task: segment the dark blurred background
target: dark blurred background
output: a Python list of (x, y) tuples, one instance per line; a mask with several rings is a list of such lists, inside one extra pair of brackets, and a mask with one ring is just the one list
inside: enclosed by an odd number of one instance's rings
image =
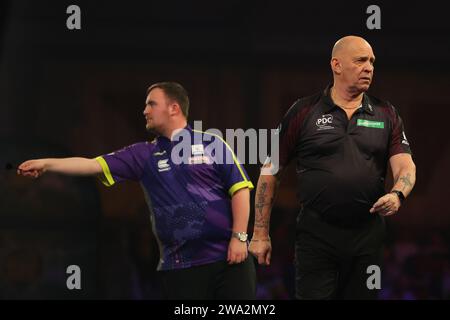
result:
[[(205, 128), (274, 128), (296, 98), (321, 91), (332, 79), (329, 63), (331, 49), (336, 39), (349, 34), (362, 35), (372, 44), (377, 60), (371, 94), (394, 103), (403, 118), (417, 168), (417, 185), (397, 216), (388, 218), (389, 236), (386, 245), (380, 299), (450, 299), (450, 217), (447, 203), (450, 195), (450, 151), (447, 116), (450, 98), (450, 28), (444, 2), (388, 2), (340, 1), (336, 3), (295, 1), (208, 1), (45, 1), (15, 0), (0, 2), (0, 139), (2, 168), (0, 179), (0, 299), (158, 299), (162, 297), (155, 269), (158, 259), (158, 249), (151, 231), (149, 212), (138, 184), (129, 182), (108, 189), (93, 178), (74, 178), (48, 174), (34, 182), (2, 169), (9, 161), (16, 165), (27, 159), (41, 157), (96, 156), (151, 137), (146, 133), (142, 114), (146, 88), (156, 81), (178, 81), (189, 91), (191, 102), (190, 122), (201, 119)], [(293, 262), (294, 224), (298, 209), (295, 193), (295, 172), (292, 164), (284, 177), (272, 216), (272, 235), (274, 250), (271, 267), (258, 269), (258, 298), (263, 299), (293, 299)], [(82, 290), (67, 290), (68, 265), (79, 265), (82, 271)], [(381, 7), (381, 30), (368, 30), (366, 7), (375, 3)], [(68, 30), (66, 9), (71, 3), (81, 7), (81, 30)], [(260, 165), (245, 165), (256, 186)]]

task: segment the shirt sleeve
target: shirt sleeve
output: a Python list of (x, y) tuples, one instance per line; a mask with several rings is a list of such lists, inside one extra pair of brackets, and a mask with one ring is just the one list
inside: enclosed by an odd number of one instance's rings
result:
[(222, 154), (220, 156), (216, 153), (214, 160), (218, 169), (217, 169), (224, 184), (225, 189), (228, 190), (229, 195), (233, 196), (235, 192), (241, 189), (245, 188), (249, 188), (249, 190), (253, 190), (254, 186), (250, 180), (245, 169), (239, 162), (235, 154), (229, 145), (220, 137), (216, 136), (216, 141), (220, 141)]
[(140, 180), (143, 175), (148, 151), (147, 143), (143, 142), (134, 144), (108, 154), (99, 156), (95, 158), (102, 167), (103, 174), (99, 176), (102, 183), (107, 186), (111, 186), (116, 183), (119, 183), (126, 180), (131, 180), (136, 181)]
[(406, 153), (411, 154), (410, 144), (406, 136), (402, 120), (397, 110), (391, 105), (390, 105), (392, 112), (392, 120), (391, 137), (389, 147), (389, 157), (393, 156), (400, 153)]
[(286, 113), (278, 126), (276, 133), (278, 135), (279, 139), (277, 154), (274, 153), (273, 147), (272, 146), (271, 154), (265, 161), (262, 173), (275, 175), (278, 171), (278, 170), (287, 166), (295, 155), (295, 151), (298, 141), (300, 133), (300, 128), (305, 115), (305, 110), (300, 110), (300, 100), (297, 100), (289, 109)]

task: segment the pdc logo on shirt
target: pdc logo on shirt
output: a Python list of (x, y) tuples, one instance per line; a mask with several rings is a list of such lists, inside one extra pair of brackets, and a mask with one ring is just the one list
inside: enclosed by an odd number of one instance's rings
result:
[(334, 129), (333, 125), (332, 127), (331, 125), (333, 121), (333, 116), (330, 114), (326, 114), (316, 120), (316, 125), (318, 128), (318, 130), (321, 130)]

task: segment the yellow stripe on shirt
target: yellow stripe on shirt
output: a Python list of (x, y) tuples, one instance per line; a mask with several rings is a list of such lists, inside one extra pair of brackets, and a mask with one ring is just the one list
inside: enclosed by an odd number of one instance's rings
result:
[(108, 186), (108, 187), (113, 185), (115, 182), (110, 172), (109, 166), (108, 165), (102, 156), (100, 156), (95, 158), (95, 160), (99, 163), (102, 168), (104, 176), (100, 176), (100, 180), (104, 185)]
[(249, 188), (249, 190), (255, 189), (251, 181), (242, 181), (237, 183), (236, 183), (230, 188), (228, 192), (231, 197), (235, 194), (234, 193), (241, 189), (245, 188)]
[[(237, 160), (233, 151), (231, 148), (223, 138), (218, 135), (211, 133), (201, 131), (197, 130), (192, 130), (195, 132), (203, 133), (211, 135), (217, 137), (224, 143), (231, 153), (233, 158), (233, 160), (237, 166), (245, 182), (249, 182), (244, 173), (241, 167), (241, 166)], [(251, 185), (251, 182), (250, 183)]]

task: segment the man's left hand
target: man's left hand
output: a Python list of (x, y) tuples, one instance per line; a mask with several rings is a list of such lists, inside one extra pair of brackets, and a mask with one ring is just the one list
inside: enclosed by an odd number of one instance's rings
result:
[(228, 255), (227, 260), (229, 264), (235, 264), (243, 262), (247, 258), (248, 254), (247, 243), (239, 240), (235, 238), (231, 238), (228, 249)]
[(394, 193), (388, 193), (377, 200), (377, 201), (370, 210), (371, 213), (378, 213), (384, 216), (389, 216), (395, 214), (399, 209), (401, 204), (400, 200), (396, 194)]

